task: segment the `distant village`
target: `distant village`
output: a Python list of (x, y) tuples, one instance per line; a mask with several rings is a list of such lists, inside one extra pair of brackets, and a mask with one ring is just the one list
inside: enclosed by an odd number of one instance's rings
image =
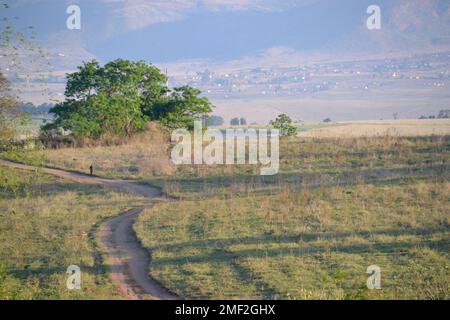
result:
[(283, 68), (257, 68), (237, 71), (230, 73), (222, 73), (209, 70), (186, 74), (181, 78), (171, 78), (171, 85), (176, 86), (180, 83), (188, 81), (189, 85), (200, 88), (208, 97), (218, 99), (243, 99), (288, 96), (306, 96), (321, 92), (331, 91), (335, 89), (357, 93), (373, 89), (400, 86), (435, 88), (444, 88), (450, 84), (450, 53), (431, 54), (399, 59), (375, 60), (317, 64), (310, 66), (303, 66)]

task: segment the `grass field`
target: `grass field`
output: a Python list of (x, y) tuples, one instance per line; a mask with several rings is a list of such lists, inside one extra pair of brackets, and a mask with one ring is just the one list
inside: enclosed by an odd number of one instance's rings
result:
[(2, 154), (4, 158), (38, 166), (44, 165), (50, 167), (59, 168), (69, 170), (73, 170), (88, 173), (90, 164), (94, 166), (96, 175), (113, 178), (136, 179), (142, 179), (142, 177), (157, 177), (165, 175), (170, 175), (175, 169), (168, 156), (168, 137), (159, 130), (154, 127), (150, 127), (149, 130), (117, 145), (113, 144), (109, 146), (92, 146), (76, 148), (45, 149), (22, 152), (18, 151)]
[[(68, 182), (38, 172), (27, 172), (9, 168), (0, 167), (0, 214), (2, 222), (0, 226), (0, 299), (118, 299), (122, 297), (108, 278), (108, 270), (104, 265), (100, 255), (101, 250), (96, 239), (96, 229), (101, 222), (108, 217), (118, 215), (123, 209), (141, 202), (141, 199), (113, 192), (108, 192), (99, 187), (90, 187)], [(68, 290), (66, 286), (67, 276), (66, 271), (69, 265), (78, 265), (81, 269), (82, 290)]]
[[(407, 182), (395, 185), (371, 184), (352, 187), (326, 187), (298, 192), (285, 191), (279, 195), (240, 197), (224, 200), (187, 201), (160, 205), (141, 216), (135, 228), (152, 254), (151, 274), (167, 286), (181, 295), (194, 298), (243, 299), (445, 299), (449, 298), (450, 272), (449, 239), (450, 185), (447, 180), (439, 180), (432, 182)], [(366, 267), (377, 264), (382, 269), (382, 290), (371, 291), (366, 288)]]
[[(448, 299), (450, 295), (450, 241), (450, 135), (446, 134), (450, 124), (444, 121), (377, 122), (305, 126), (298, 137), (282, 139), (280, 149), (280, 175), (261, 178), (258, 166), (175, 166), (170, 163), (168, 137), (154, 128), (121, 145), (12, 152), (0, 156), (29, 163), (86, 172), (93, 163), (96, 175), (131, 179), (157, 186), (178, 200), (147, 209), (134, 226), (139, 238), (153, 255), (149, 273), (170, 289), (187, 298), (345, 299)], [(25, 173), (0, 167), (0, 213), (3, 218), (0, 247), (0, 298), (15, 299), (66, 298), (70, 299), (121, 298), (109, 280), (99, 255), (100, 250), (94, 235), (99, 222), (143, 201), (129, 196), (59, 180), (39, 173)], [(86, 291), (68, 291), (65, 287), (66, 267), (77, 263), (86, 273), (83, 279)], [(382, 290), (368, 290), (366, 268), (371, 265), (379, 265), (382, 272)]]
[(442, 174), (448, 171), (450, 158), (449, 154), (450, 146), (450, 136), (420, 137), (385, 137), (317, 139), (295, 138), (282, 140), (280, 147), (280, 173), (275, 176), (264, 177), (259, 176), (259, 167), (246, 165), (236, 166), (180, 166), (175, 174), (164, 179), (143, 179), (150, 184), (159, 185), (168, 194), (184, 199), (200, 199), (214, 197), (228, 197), (236, 194), (241, 195), (252, 195), (260, 193), (268, 194), (281, 192), (286, 187), (298, 190), (324, 184), (351, 184), (366, 183), (372, 181), (392, 181), (407, 177), (418, 178), (425, 178)]
[[(393, 156), (399, 165), (407, 165), (415, 159), (405, 159), (411, 155), (402, 152), (410, 150), (415, 153), (429, 152), (427, 161), (440, 159), (433, 148), (439, 148), (450, 134), (450, 120), (404, 120), (400, 121), (375, 121), (329, 124), (304, 124), (299, 127), (299, 138), (281, 141), (281, 172), (320, 172), (324, 170), (341, 171), (344, 163), (353, 170), (357, 167), (374, 165), (390, 167), (388, 163)], [(32, 164), (88, 172), (90, 164), (94, 165), (96, 173), (102, 176), (131, 179), (152, 180), (169, 177), (176, 178), (214, 176), (235, 176), (259, 174), (259, 168), (252, 166), (222, 166), (218, 167), (196, 166), (174, 167), (169, 158), (169, 137), (154, 126), (150, 126), (149, 130), (131, 139), (124, 144), (108, 146), (96, 146), (80, 148), (63, 148), (55, 150), (48, 149), (9, 154), (3, 154), (2, 157)], [(416, 150), (408, 148), (416, 144)], [(337, 162), (331, 157), (338, 156)], [(417, 142), (417, 137), (425, 138)]]
[[(448, 299), (450, 295), (450, 186), (449, 182), (450, 141), (448, 136), (403, 137), (385, 135), (369, 137), (297, 138), (283, 140), (281, 147), (281, 174), (275, 177), (258, 177), (256, 168), (245, 166), (220, 167), (192, 166), (180, 168), (176, 176), (160, 181), (166, 192), (190, 201), (163, 204), (148, 210), (139, 219), (135, 228), (144, 245), (152, 252), (151, 274), (165, 285), (181, 295), (192, 298), (245, 299)], [(366, 268), (376, 264), (382, 269), (382, 290), (368, 290)]]
[(446, 119), (440, 120), (406, 120), (388, 121), (384, 120), (374, 121), (364, 121), (344, 122), (322, 128), (319, 128), (302, 132), (300, 132), (300, 136), (307, 137), (321, 138), (350, 137), (366, 137), (383, 136), (410, 137), (438, 135), (450, 135), (450, 120)]

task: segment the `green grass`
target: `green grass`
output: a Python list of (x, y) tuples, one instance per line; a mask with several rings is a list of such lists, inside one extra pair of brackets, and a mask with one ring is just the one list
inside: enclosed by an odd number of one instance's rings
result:
[(316, 185), (347, 184), (356, 184), (377, 181), (393, 181), (407, 177), (416, 178), (427, 178), (438, 175), (448, 175), (450, 160), (450, 136), (438, 137), (399, 138), (387, 136), (372, 138), (324, 139), (308, 139), (300, 138), (282, 139), (280, 149), (280, 173), (272, 177), (261, 177), (259, 167), (244, 165), (214, 166), (179, 166), (177, 172), (170, 176), (158, 179), (144, 179), (147, 183), (160, 186), (168, 194), (184, 199), (201, 199), (213, 197), (229, 197), (235, 195), (271, 194), (278, 193), (285, 187), (300, 190), (306, 187), (310, 188)]
[[(145, 212), (135, 225), (138, 235), (153, 255), (150, 271), (158, 280), (181, 295), (193, 298), (247, 299), (449, 299), (449, 279), (450, 191), (449, 187), (450, 137), (440, 136), (409, 138), (382, 136), (367, 138), (307, 139), (301, 138), (283, 139), (281, 146), (281, 169), (279, 175), (272, 177), (259, 177), (258, 168), (247, 166), (189, 166), (179, 168), (176, 174), (166, 179), (148, 180), (148, 183), (158, 184), (168, 193), (188, 201), (160, 205)], [(382, 268), (382, 290), (368, 290), (366, 268), (374, 264)]]
[[(117, 215), (126, 208), (141, 203), (141, 199), (104, 190), (100, 187), (89, 187), (61, 180), (38, 172), (27, 172), (8, 168), (0, 167), (0, 217), (2, 222), (0, 226), (0, 299), (120, 299), (121, 296), (109, 279), (108, 270), (100, 256), (101, 249), (96, 238), (97, 227), (106, 218)], [(67, 277), (66, 270), (69, 265), (77, 265), (81, 268), (82, 290), (68, 290), (66, 286)]]
[[(450, 229), (450, 184), (445, 181), (435, 182), (412, 182), (396, 185), (378, 185), (370, 184), (348, 187), (329, 187), (300, 191), (285, 190), (282, 194), (261, 197), (255, 196), (218, 200), (187, 201), (163, 204), (148, 210), (140, 217), (135, 227), (144, 244), (152, 253), (151, 274), (168, 287), (181, 295), (193, 298), (246, 299), (449, 299), (450, 271), (449, 241)], [(371, 291), (366, 288), (366, 268), (374, 263), (382, 269), (382, 290)]]
[[(151, 275), (179, 294), (190, 298), (337, 299), (449, 299), (449, 295), (450, 157), (450, 136), (345, 138), (323, 139), (297, 137), (281, 140), (281, 161), (280, 174), (273, 177), (261, 177), (257, 166), (181, 166), (174, 168), (169, 161), (167, 140), (161, 135), (156, 139), (150, 136), (139, 137), (127, 144), (117, 146), (19, 152), (2, 155), (16, 160), (86, 172), (91, 163), (95, 164), (97, 174), (112, 177), (138, 179), (143, 183), (159, 186), (167, 193), (183, 201), (162, 203), (148, 210), (138, 219), (135, 228), (144, 245), (152, 252)], [(74, 259), (71, 245), (80, 232), (91, 234), (101, 220), (133, 204), (130, 197), (64, 182), (37, 173), (38, 177), (15, 173), (3, 186), (0, 208), (6, 220), (0, 233), (4, 240), (0, 247), (2, 261), (0, 293), (9, 298), (100, 298), (118, 297), (95, 257), (97, 251), (95, 239), (84, 240)], [(87, 292), (67, 292), (64, 285), (67, 263), (88, 267)], [(367, 266), (378, 264), (382, 271), (382, 290), (371, 291), (366, 288)], [(19, 242), (15, 236), (18, 230), (24, 230)], [(34, 252), (42, 253), (42, 257), (33, 257)]]

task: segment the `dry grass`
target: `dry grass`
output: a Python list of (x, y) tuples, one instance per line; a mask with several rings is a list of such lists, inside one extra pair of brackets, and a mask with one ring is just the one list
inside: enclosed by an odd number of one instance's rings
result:
[(109, 146), (98, 146), (78, 148), (72, 148), (50, 149), (23, 153), (18, 156), (18, 160), (29, 163), (35, 164), (38, 162), (47, 166), (72, 170), (88, 173), (90, 165), (93, 165), (95, 174), (101, 176), (134, 179), (138, 178), (158, 176), (171, 174), (175, 169), (169, 158), (169, 147), (167, 135), (156, 125), (150, 124), (146, 131), (135, 136), (128, 140), (126, 144), (121, 144)]
[(324, 128), (315, 129), (300, 133), (298, 136), (312, 138), (344, 138), (367, 137), (385, 136), (404, 137), (430, 136), (435, 135), (450, 135), (450, 120), (410, 120), (388, 121), (379, 120), (379, 121), (344, 122)]
[(149, 179), (150, 184), (158, 184), (169, 194), (186, 199), (194, 199), (216, 197), (222, 198), (238, 194), (243, 195), (256, 194), (262, 192), (269, 193), (279, 193), (285, 186), (298, 189), (319, 185), (348, 184), (376, 181), (390, 181), (407, 177), (418, 178), (425, 178), (438, 175), (448, 177), (450, 160), (450, 136), (418, 137), (403, 137), (383, 136), (368, 138), (345, 138), (321, 139), (302, 138), (282, 139), (280, 147), (280, 172), (277, 176), (269, 177), (260, 177), (258, 166), (243, 165), (215, 166), (179, 166), (176, 174), (157, 181)]

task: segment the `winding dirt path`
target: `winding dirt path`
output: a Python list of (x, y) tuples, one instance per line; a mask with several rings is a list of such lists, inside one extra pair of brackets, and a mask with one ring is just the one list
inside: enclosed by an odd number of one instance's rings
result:
[(111, 277), (121, 293), (128, 299), (140, 299), (173, 300), (178, 298), (151, 278), (148, 274), (150, 259), (148, 251), (142, 247), (133, 229), (133, 225), (136, 219), (143, 210), (143, 208), (137, 208), (124, 213), (119, 216), (111, 218), (100, 227), (100, 240), (105, 247), (108, 253), (105, 262), (111, 267)]
[[(145, 208), (136, 208), (109, 219), (101, 225), (99, 232), (100, 241), (104, 247), (105, 251), (105, 262), (110, 267), (112, 280), (123, 295), (127, 299), (175, 300), (180, 298), (170, 292), (149, 276), (149, 270), (150, 256), (147, 250), (143, 248), (133, 229), (133, 224)], [(47, 168), (39, 168), (45, 173), (86, 185), (96, 185), (103, 186), (137, 195), (154, 199), (163, 199), (161, 191), (157, 188), (139, 184), (133, 181), (108, 179), (91, 176), (78, 172)], [(0, 159), (0, 165), (25, 170), (36, 170), (36, 167), (13, 162)]]

